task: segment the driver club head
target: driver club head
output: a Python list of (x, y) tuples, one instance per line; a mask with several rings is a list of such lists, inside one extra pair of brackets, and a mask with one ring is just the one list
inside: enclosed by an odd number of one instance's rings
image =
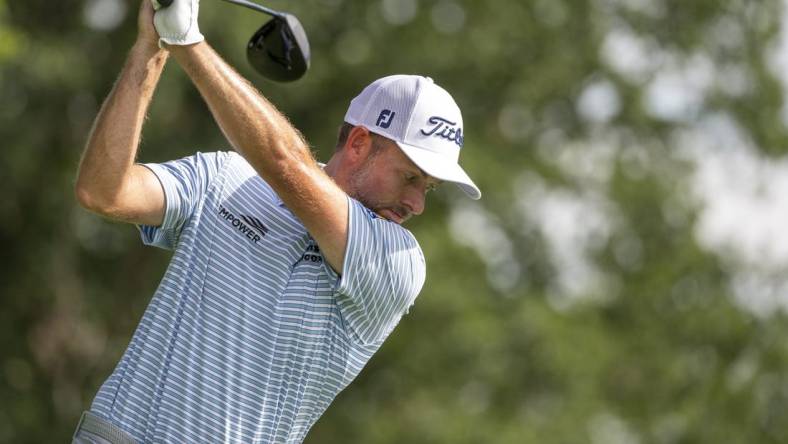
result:
[(289, 82), (294, 81), (302, 77), (310, 66), (310, 49), (306, 34), (299, 20), (292, 14), (283, 13), (274, 17), (263, 25), (250, 39), (247, 48), (247, 59), (254, 69), (263, 76), (271, 80), (282, 82)]

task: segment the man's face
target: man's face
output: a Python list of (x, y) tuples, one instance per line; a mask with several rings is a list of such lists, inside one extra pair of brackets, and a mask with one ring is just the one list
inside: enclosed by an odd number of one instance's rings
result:
[(421, 214), (424, 210), (426, 193), (442, 182), (426, 174), (408, 158), (394, 142), (380, 136), (372, 135), (374, 143), (378, 145), (351, 178), (349, 194), (382, 217), (397, 223), (401, 224), (412, 216)]

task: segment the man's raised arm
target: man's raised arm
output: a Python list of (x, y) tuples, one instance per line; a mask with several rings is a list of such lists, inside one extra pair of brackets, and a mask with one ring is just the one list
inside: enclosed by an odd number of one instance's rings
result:
[(278, 110), (219, 56), (205, 41), (193, 45), (169, 46), (170, 51), (192, 80), (206, 101), (215, 119), (230, 143), (272, 187), (291, 211), (299, 218), (319, 245), (324, 256), (333, 269), (341, 273), (347, 241), (348, 221), (348, 205), (347, 196), (319, 166), (314, 159), (308, 146), (300, 134)]
[(139, 32), (137, 40), (131, 50), (124, 67), (112, 91), (105, 101), (95, 121), (81, 160), (75, 190), (78, 200), (83, 207), (109, 218), (132, 223), (151, 225), (161, 225), (164, 213), (164, 193), (156, 177), (150, 170), (134, 163), (140, 139), (143, 122), (155, 88), (167, 59), (168, 53), (157, 46), (158, 36), (153, 26), (153, 9), (148, 0), (143, 0), (138, 19)]

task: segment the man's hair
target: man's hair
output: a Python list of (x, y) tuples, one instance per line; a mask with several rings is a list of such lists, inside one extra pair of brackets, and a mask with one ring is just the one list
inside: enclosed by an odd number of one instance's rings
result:
[(335, 147), (335, 151), (339, 151), (343, 148), (352, 129), (355, 126), (347, 122), (343, 122), (339, 129), (336, 146)]
[[(336, 152), (340, 151), (344, 146), (348, 138), (351, 131), (355, 126), (347, 122), (343, 122), (339, 129), (335, 151)], [(383, 136), (370, 131), (370, 135), (372, 139), (372, 156), (376, 155), (386, 147), (385, 142), (391, 140)]]

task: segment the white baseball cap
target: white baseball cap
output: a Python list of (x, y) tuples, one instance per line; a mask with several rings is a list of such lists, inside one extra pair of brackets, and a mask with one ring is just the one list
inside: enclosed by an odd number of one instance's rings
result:
[(409, 159), (430, 176), (456, 184), (473, 199), (479, 199), (482, 193), (457, 162), (463, 143), (463, 124), (460, 109), (447, 91), (435, 84), (431, 78), (413, 75), (392, 75), (374, 81), (352, 100), (344, 119), (348, 123), (365, 127), (370, 131), (395, 141)]

